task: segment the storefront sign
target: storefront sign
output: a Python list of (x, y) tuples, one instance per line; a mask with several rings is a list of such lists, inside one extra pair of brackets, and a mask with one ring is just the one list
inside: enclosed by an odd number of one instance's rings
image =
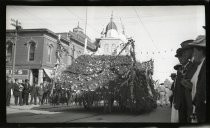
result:
[[(17, 75), (28, 75), (28, 70), (26, 69), (18, 69), (16, 70), (15, 70), (14, 74)], [(12, 74), (12, 70), (8, 70), (7, 68), (6, 73), (7, 74)]]

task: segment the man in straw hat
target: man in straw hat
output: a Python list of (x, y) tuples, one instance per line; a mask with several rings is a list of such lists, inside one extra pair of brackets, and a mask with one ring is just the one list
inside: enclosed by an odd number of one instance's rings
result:
[(194, 63), (198, 64), (196, 70), (190, 80), (191, 81), (183, 79), (182, 82), (181, 82), (184, 87), (189, 89), (190, 90), (191, 90), (192, 105), (191, 116), (190, 114), (191, 121), (205, 122), (206, 118), (205, 113), (206, 115), (206, 60), (205, 58), (206, 54), (205, 50), (206, 46), (206, 41), (205, 36), (198, 36), (196, 39), (196, 40), (189, 44), (192, 48), (193, 46), (193, 53)]

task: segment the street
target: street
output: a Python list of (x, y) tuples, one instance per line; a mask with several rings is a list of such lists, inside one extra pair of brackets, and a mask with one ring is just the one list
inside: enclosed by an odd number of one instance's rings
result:
[(41, 105), (43, 106), (38, 105), (18, 106), (10, 105), (12, 106), (7, 107), (7, 122), (10, 123), (59, 123), (64, 122), (62, 123), (79, 122), (167, 122), (165, 123), (170, 122), (170, 107), (166, 106), (162, 107), (158, 107), (153, 111), (149, 113), (143, 114), (139, 114), (117, 113), (103, 113), (94, 111), (88, 111), (84, 109), (81, 107), (73, 105), (74, 106), (58, 105), (60, 106)]

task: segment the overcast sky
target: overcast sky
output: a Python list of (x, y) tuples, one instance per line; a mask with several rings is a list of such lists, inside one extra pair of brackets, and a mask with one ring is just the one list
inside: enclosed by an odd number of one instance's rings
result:
[(150, 59), (154, 59), (154, 73), (153, 78), (162, 82), (173, 72), (175, 72), (173, 66), (179, 62), (174, 56), (178, 47), (180, 47), (180, 43), (185, 40), (191, 39), (195, 39), (199, 35), (204, 35), (205, 33), (204, 29), (201, 27), (205, 25), (205, 10), (204, 6), (97, 6), (53, 6), (7, 6), (6, 15), (6, 29), (13, 29), (13, 26), (10, 25), (10, 18), (17, 19), (21, 22), (23, 28), (27, 29), (34, 28), (46, 28), (54, 32), (65, 32), (72, 31), (76, 27), (79, 21), (79, 26), (85, 29), (86, 9), (87, 11), (87, 24), (86, 33), (93, 41), (100, 36), (101, 32), (106, 26), (110, 20), (111, 14), (113, 10), (113, 20), (116, 24), (119, 32), (122, 32), (122, 25), (124, 25), (126, 35), (129, 37), (133, 37), (135, 41), (136, 49), (136, 54), (137, 60), (142, 61), (146, 61)]

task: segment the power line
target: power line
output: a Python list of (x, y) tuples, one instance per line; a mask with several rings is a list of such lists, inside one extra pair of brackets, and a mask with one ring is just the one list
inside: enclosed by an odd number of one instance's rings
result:
[[(37, 16), (33, 13), (31, 13), (27, 10), (23, 8), (22, 7), (23, 11), (21, 11), (16, 8), (13, 8), (21, 14), (24, 13), (29, 16), (31, 17), (32, 16), (37, 18), (33, 18), (33, 20), (36, 24), (37, 21), (43, 24), (44, 21), (46, 24), (47, 24), (51, 26), (54, 26), (48, 22)], [(43, 22), (41, 22), (42, 20)], [(25, 11), (24, 12), (24, 10), (25, 10)], [(38, 19), (40, 20), (37, 20)]]
[[(67, 8), (66, 7), (64, 8), (78, 19), (81, 20), (86, 20), (84, 19), (83, 19), (78, 16), (71, 11)], [(93, 26), (87, 23), (87, 25), (89, 25), (92, 30), (96, 32), (94, 33), (98, 33), (97, 34), (101, 32), (98, 32), (95, 28), (91, 27)]]
[(140, 17), (137, 12), (135, 8), (133, 8), (140, 22), (147, 33), (152, 42), (156, 49), (157, 50), (159, 51), (159, 49), (154, 42), (149, 32), (146, 28)]

